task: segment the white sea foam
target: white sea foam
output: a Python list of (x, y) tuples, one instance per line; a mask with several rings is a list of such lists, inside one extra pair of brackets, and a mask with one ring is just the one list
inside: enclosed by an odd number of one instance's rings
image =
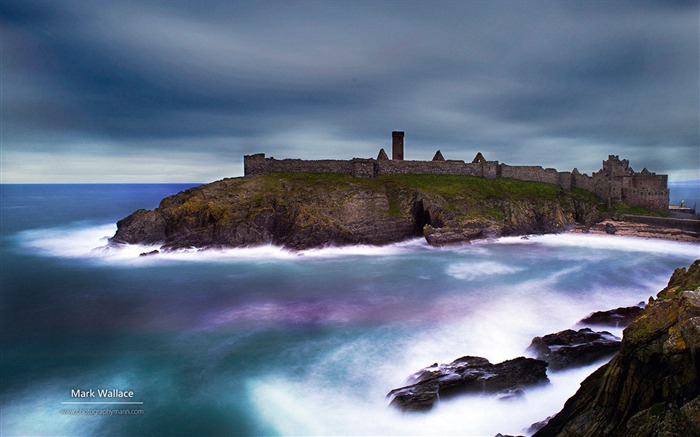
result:
[[(360, 245), (322, 248), (299, 251), (291, 251), (279, 246), (263, 245), (243, 248), (213, 249), (202, 250), (195, 248), (161, 252), (158, 256), (141, 257), (138, 263), (150, 263), (160, 261), (229, 261), (238, 259), (259, 261), (304, 258), (313, 259), (357, 256), (380, 257), (422, 251), (450, 251), (456, 253), (476, 255), (487, 254), (489, 244), (513, 244), (555, 247), (579, 247), (585, 249), (597, 249), (684, 255), (700, 258), (700, 244), (628, 237), (573, 234), (551, 234), (531, 237), (526, 240), (516, 237), (506, 237), (494, 240), (482, 240), (474, 243), (441, 248), (430, 247), (422, 237), (384, 246)], [(108, 245), (108, 239), (117, 231), (114, 224), (93, 225), (84, 223), (75, 223), (62, 227), (27, 230), (20, 232), (18, 236), (26, 249), (49, 256), (68, 258), (83, 258), (113, 262), (126, 261), (133, 262), (140, 254), (158, 249), (160, 245), (146, 245), (130, 244)], [(452, 264), (446, 273), (459, 279), (470, 280), (478, 276), (517, 273), (520, 269), (503, 264), (486, 261), (474, 264), (464, 263)]]
[[(467, 395), (439, 402), (429, 414), (403, 414), (388, 405), (385, 395), (392, 387), (382, 383), (402, 370), (390, 364), (353, 363), (347, 368), (334, 356), (323, 364), (330, 366), (340, 364), (352, 381), (338, 382), (327, 377), (323, 371), (312, 371), (301, 377), (278, 375), (267, 375), (248, 381), (248, 392), (259, 418), (281, 435), (494, 435), (498, 432), (512, 434), (526, 434), (530, 425), (556, 413), (567, 399), (577, 391), (579, 382), (603, 363), (599, 363), (568, 371), (550, 373), (550, 384), (527, 389), (524, 397), (511, 400), (501, 400), (496, 396)], [(355, 350), (353, 356), (364, 347), (361, 343), (346, 346)]]
[(578, 247), (586, 249), (617, 250), (621, 251), (685, 255), (693, 257), (700, 257), (700, 243), (672, 241), (668, 240), (623, 236), (614, 236), (566, 233), (567, 234), (552, 234), (529, 236), (527, 240), (520, 237), (503, 237), (492, 241), (496, 244), (546, 245), (552, 247)]
[(497, 275), (511, 274), (519, 272), (524, 269), (512, 266), (501, 263), (489, 261), (480, 261), (482, 262), (466, 263), (457, 263), (449, 265), (446, 270), (447, 274), (458, 279), (469, 281), (479, 277)]
[[(113, 224), (99, 225), (88, 225), (81, 222), (62, 227), (28, 230), (19, 233), (19, 237), (24, 248), (44, 255), (65, 258), (82, 258), (106, 261), (132, 261), (138, 258), (140, 254), (159, 249), (160, 245), (124, 244), (109, 245), (108, 239), (117, 231)], [(203, 250), (195, 248), (164, 251), (155, 256), (140, 257), (139, 262), (146, 263), (161, 261), (229, 261), (236, 259), (258, 261), (308, 258), (313, 259), (358, 256), (378, 257), (412, 252), (418, 250), (435, 250), (422, 239), (413, 239), (407, 241), (382, 246), (362, 245), (335, 247), (328, 247), (298, 251), (293, 251), (269, 244), (242, 248), (212, 249)]]
[(69, 226), (63, 227), (28, 230), (19, 233), (20, 240), (25, 248), (50, 256), (73, 258), (90, 257), (100, 254), (108, 242), (108, 238), (115, 234), (116, 226), (112, 224), (106, 225), (92, 226), (80, 223), (76, 223)]
[[(464, 355), (482, 356), (494, 363), (524, 355), (532, 338), (571, 327), (592, 308), (599, 308), (600, 302), (573, 295), (557, 288), (558, 281), (580, 268), (575, 266), (512, 285), (490, 285), (488, 290), (473, 289), (463, 294), (439, 295), (425, 310), (425, 318), (434, 321), (429, 325), (421, 325), (403, 330), (400, 338), (373, 335), (337, 345), (315, 361), (305, 363), (305, 374), (286, 374), (278, 372), (247, 381), (250, 398), (261, 420), (283, 435), (464, 435), (527, 434), (528, 426), (558, 412), (568, 398), (576, 392), (581, 381), (603, 363), (559, 372), (548, 372), (551, 384), (527, 389), (524, 397), (508, 401), (500, 400), (495, 396), (460, 396), (437, 404), (429, 414), (403, 414), (387, 406), (386, 394), (392, 389), (402, 386), (409, 375), (436, 362), (447, 363)], [(615, 306), (638, 297), (642, 291), (633, 289), (613, 289), (605, 303)], [(407, 325), (416, 323), (414, 318)]]

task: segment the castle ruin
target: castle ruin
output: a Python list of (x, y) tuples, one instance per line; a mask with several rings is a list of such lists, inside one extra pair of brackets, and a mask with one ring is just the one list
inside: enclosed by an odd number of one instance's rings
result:
[(464, 175), (482, 177), (489, 179), (507, 178), (556, 184), (566, 190), (578, 188), (592, 192), (608, 203), (619, 202), (632, 206), (639, 206), (657, 210), (667, 210), (669, 203), (669, 190), (667, 184), (668, 175), (656, 175), (645, 168), (640, 172), (634, 172), (626, 159), (620, 160), (618, 155), (610, 155), (602, 164), (602, 169), (590, 176), (581, 173), (575, 168), (569, 172), (560, 172), (555, 169), (538, 166), (512, 166), (494, 161), (487, 161), (480, 151), (471, 163), (460, 160), (446, 160), (438, 149), (432, 161), (418, 161), (404, 160), (404, 131), (393, 131), (392, 136), (392, 156), (390, 160), (383, 148), (376, 159), (366, 158), (354, 158), (350, 160), (312, 160), (267, 158), (262, 153), (244, 156), (244, 175), (261, 175), (276, 172), (322, 172), (348, 174), (355, 177), (372, 178), (383, 175), (400, 174), (431, 174)]

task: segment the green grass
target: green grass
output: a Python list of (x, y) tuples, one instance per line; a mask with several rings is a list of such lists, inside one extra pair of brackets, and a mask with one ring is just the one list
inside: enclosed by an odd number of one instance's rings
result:
[(662, 217), (666, 217), (670, 216), (670, 211), (660, 211), (638, 206), (631, 206), (620, 203), (612, 203), (611, 213), (618, 215), (641, 215)]
[(277, 181), (281, 179), (300, 182), (313, 186), (331, 184), (357, 186), (378, 189), (403, 187), (401, 188), (416, 189), (449, 197), (467, 194), (473, 194), (483, 198), (494, 197), (499, 198), (524, 195), (532, 197), (554, 198), (563, 190), (559, 187), (553, 184), (515, 180), (506, 178), (490, 179), (472, 176), (452, 175), (428, 175), (418, 174), (396, 175), (386, 175), (373, 178), (355, 178), (349, 175), (334, 173), (272, 173), (262, 178), (269, 181)]
[[(408, 174), (385, 175), (374, 178), (356, 178), (350, 175), (335, 173), (311, 173), (281, 172), (256, 177), (257, 191), (256, 201), (263, 201), (271, 196), (277, 197), (289, 190), (308, 190), (312, 196), (316, 189), (331, 187), (339, 191), (358, 189), (363, 189), (378, 192), (386, 192), (390, 202), (387, 214), (391, 216), (399, 216), (404, 213), (399, 202), (400, 194), (403, 190), (413, 190), (441, 196), (447, 203), (446, 207), (451, 209), (453, 204), (460, 204), (463, 211), (452, 211), (457, 215), (484, 215), (497, 220), (503, 220), (503, 212), (494, 205), (494, 201), (505, 201), (509, 202), (522, 200), (539, 202), (558, 201), (563, 205), (571, 201), (593, 204), (597, 204), (601, 215), (617, 217), (625, 215), (645, 215), (665, 217), (670, 215), (668, 211), (658, 211), (647, 208), (630, 206), (615, 202), (610, 208), (606, 207), (595, 194), (579, 188), (567, 191), (554, 184), (519, 180), (507, 178), (488, 179), (474, 176), (455, 175)], [(465, 208), (479, 210), (479, 213), (470, 213)]]
[(571, 195), (588, 199), (596, 197), (582, 190), (567, 195), (558, 185), (504, 178), (488, 179), (480, 177), (460, 175), (429, 175), (423, 174), (385, 175), (374, 178), (356, 178), (346, 174), (330, 173), (283, 173), (279, 172), (259, 177), (256, 182), (262, 188), (255, 197), (259, 202), (270, 196), (281, 197), (285, 190), (309, 190), (310, 195), (318, 194), (317, 189), (332, 187), (336, 193), (340, 191), (359, 189), (385, 193), (389, 200), (388, 216), (396, 217), (406, 214), (401, 205), (402, 193), (406, 190), (422, 192), (429, 196), (437, 195), (447, 203), (443, 206), (457, 216), (467, 219), (484, 219), (500, 221), (504, 220), (504, 211), (494, 202), (505, 201), (564, 201)]
[(412, 174), (410, 175), (389, 175), (377, 177), (374, 181), (381, 184), (397, 184), (412, 189), (417, 189), (438, 194), (446, 197), (470, 195), (476, 198), (500, 198), (507, 199), (516, 196), (523, 196), (547, 198), (553, 199), (561, 190), (558, 186), (551, 184), (515, 180), (506, 178), (490, 179), (472, 176), (452, 175), (430, 175)]

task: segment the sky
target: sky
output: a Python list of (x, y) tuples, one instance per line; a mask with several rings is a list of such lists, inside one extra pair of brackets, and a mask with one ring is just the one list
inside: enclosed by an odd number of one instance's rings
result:
[(391, 131), (405, 130), (405, 160), (429, 160), (439, 148), (446, 159), (472, 160), (476, 154), (511, 165), (540, 165), (564, 171), (596, 172), (610, 153), (630, 160), (630, 167), (669, 175), (669, 181), (700, 179), (700, 2), (694, 1), (469, 1), (295, 1), (3, 0), (0, 4), (0, 183), (207, 182), (243, 174), (243, 154), (263, 153), (276, 158), (343, 159), (376, 157), (380, 148), (391, 149)]

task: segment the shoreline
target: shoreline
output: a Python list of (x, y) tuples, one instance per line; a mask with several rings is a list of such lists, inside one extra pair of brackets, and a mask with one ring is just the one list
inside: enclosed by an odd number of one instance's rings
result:
[[(700, 234), (695, 232), (687, 231), (674, 228), (657, 226), (646, 224), (627, 221), (613, 220), (606, 220), (588, 227), (581, 224), (576, 224), (569, 232), (573, 233), (618, 236), (629, 236), (648, 239), (663, 239), (673, 241), (677, 241), (692, 242), (696, 243), (700, 242)], [(606, 231), (606, 228), (609, 224), (615, 227), (615, 232), (611, 234)]]

